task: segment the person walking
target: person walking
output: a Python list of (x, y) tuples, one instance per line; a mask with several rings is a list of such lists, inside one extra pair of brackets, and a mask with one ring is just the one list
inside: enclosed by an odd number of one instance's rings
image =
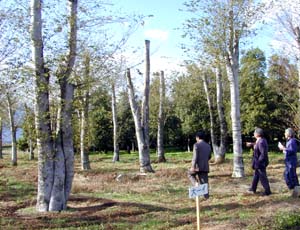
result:
[(287, 128), (285, 131), (285, 137), (287, 141), (286, 146), (285, 146), (279, 142), (278, 144), (278, 148), (284, 153), (284, 160), (285, 164), (284, 177), (286, 184), (288, 187), (292, 192), (292, 196), (294, 197), (298, 197), (299, 195), (299, 184), (298, 177), (296, 173), (297, 161), (297, 141), (295, 138), (295, 133), (292, 128)]
[(248, 142), (247, 145), (249, 147), (253, 147), (254, 151), (253, 152), (252, 165), (252, 169), (254, 169), (254, 173), (251, 186), (247, 192), (256, 193), (258, 182), (260, 181), (264, 189), (263, 196), (267, 196), (271, 194), (271, 192), (269, 182), (267, 175), (266, 169), (269, 163), (268, 154), (268, 145), (267, 141), (264, 137), (264, 134), (262, 129), (260, 128), (256, 128), (254, 132), (254, 138), (255, 136), (257, 142), (253, 143)]
[[(190, 180), (193, 185), (194, 186), (198, 184), (203, 184), (207, 183), (208, 185), (209, 162), (211, 158), (211, 146), (203, 139), (205, 139), (205, 135), (203, 131), (200, 131), (196, 133), (196, 142), (193, 147), (193, 155), (191, 165), (192, 163), (191, 167), (188, 172), (188, 176)], [(209, 198), (209, 194), (207, 194), (203, 196), (206, 198)]]

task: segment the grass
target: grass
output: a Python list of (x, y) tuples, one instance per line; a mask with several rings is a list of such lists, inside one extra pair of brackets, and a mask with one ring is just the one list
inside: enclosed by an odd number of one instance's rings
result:
[[(155, 153), (151, 152), (152, 166), (156, 172), (152, 174), (142, 175), (138, 174), (139, 166), (138, 153), (129, 154), (122, 152), (120, 156), (120, 162), (112, 163), (112, 153), (94, 153), (90, 155), (91, 171), (80, 171), (80, 158), (76, 155), (75, 174), (71, 196), (68, 205), (68, 210), (60, 213), (38, 213), (35, 208), (37, 184), (37, 160), (30, 161), (27, 154), (21, 152), (18, 157), (18, 166), (11, 166), (9, 154), (4, 154), (4, 159), (0, 160), (0, 222), (0, 229), (113, 229), (120, 230), (133, 229), (137, 230), (146, 229), (164, 230), (169, 229), (179, 230), (196, 229), (195, 199), (188, 199), (188, 191), (189, 183), (186, 172), (189, 167), (192, 153), (173, 151), (166, 153), (167, 163), (157, 163)], [(300, 215), (299, 211), (300, 199), (291, 198), (282, 177), (284, 167), (281, 153), (270, 152), (270, 165), (267, 170), (273, 195), (269, 197), (263, 197), (245, 193), (252, 179), (252, 171), (250, 166), (251, 158), (251, 152), (244, 152), (245, 178), (231, 178), (233, 154), (227, 154), (225, 163), (221, 165), (212, 165), (209, 176), (211, 196), (209, 200), (200, 199), (200, 207), (201, 229), (298, 229), (294, 226), (300, 226)], [(261, 185), (258, 189), (262, 191)]]

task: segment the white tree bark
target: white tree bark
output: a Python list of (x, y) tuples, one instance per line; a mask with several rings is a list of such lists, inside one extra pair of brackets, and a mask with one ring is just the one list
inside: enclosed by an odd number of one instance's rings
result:
[(229, 21), (230, 19), (231, 24), (229, 28), (229, 38), (227, 50), (227, 53), (225, 57), (227, 74), (230, 85), (231, 114), (232, 127), (233, 149), (233, 153), (234, 157), (233, 162), (233, 171), (232, 176), (237, 178), (244, 177), (244, 168), (242, 150), (241, 126), (240, 117), (240, 108), (239, 85), (239, 78), (238, 74), (239, 68), (239, 36), (238, 32), (234, 28), (234, 18), (233, 11), (229, 11), (230, 16)]
[(164, 71), (161, 71), (160, 74), (160, 85), (159, 89), (160, 97), (159, 107), (158, 118), (158, 122), (157, 141), (157, 146), (158, 162), (166, 162), (164, 148), (164, 120), (165, 114), (164, 116), (165, 94), (165, 84)]
[(88, 128), (88, 106), (89, 108), (88, 101), (89, 99), (88, 90), (85, 94), (83, 101), (83, 107), (81, 111), (80, 121), (81, 119), (80, 126), (80, 144), (81, 164), (81, 169), (83, 170), (87, 170), (91, 169), (90, 164), (88, 150), (87, 136), (88, 136), (87, 132)]
[(77, 14), (78, 0), (69, 0), (69, 10), (70, 14), (69, 25), (70, 29), (69, 36), (69, 54), (68, 52), (66, 63), (62, 63), (57, 74), (59, 81), (60, 79), (61, 97), (61, 120), (60, 129), (57, 136), (57, 148), (55, 160), (55, 174), (49, 209), (51, 211), (57, 211), (66, 209), (67, 202), (71, 191), (74, 174), (74, 150), (73, 139), (72, 116), (73, 107), (72, 106), (74, 95), (74, 86), (71, 82), (70, 79), (74, 65), (76, 56), (77, 34)]
[[(145, 68), (144, 87), (144, 91), (142, 103), (142, 123), (144, 139), (144, 147), (148, 153), (150, 152), (149, 147), (149, 106), (150, 86), (150, 42), (149, 40), (145, 40)], [(144, 159), (149, 162), (150, 162), (150, 159)], [(148, 154), (144, 157), (148, 158)]]
[(37, 206), (37, 211), (49, 211), (49, 205), (53, 183), (54, 177), (54, 170), (53, 157), (54, 159), (53, 143), (49, 118), (49, 95), (48, 91), (49, 81), (49, 76), (45, 70), (43, 54), (42, 25), (41, 0), (31, 0), (31, 37), (33, 49), (32, 50), (32, 60), (34, 64), (36, 91), (36, 99), (35, 118), (37, 134), (38, 167), (38, 183)]
[(83, 90), (83, 97), (81, 101), (81, 107), (80, 124), (80, 143), (81, 165), (81, 169), (83, 170), (87, 170), (91, 169), (90, 164), (88, 151), (89, 151), (88, 131), (89, 127), (89, 111), (90, 89), (90, 55), (88, 52), (85, 57), (84, 64), (85, 67), (84, 76), (86, 86)]
[(150, 158), (149, 149), (145, 142), (144, 127), (143, 129), (140, 108), (137, 103), (135, 97), (134, 89), (133, 84), (131, 78), (130, 69), (127, 69), (126, 73), (127, 85), (129, 100), (132, 112), (134, 121), (138, 148), (139, 153), (140, 169), (141, 172), (153, 172), (153, 170), (150, 163)]
[(118, 128), (117, 113), (116, 98), (115, 85), (112, 81), (112, 111), (113, 129), (113, 143), (114, 147), (113, 162), (119, 161), (119, 141)]
[(10, 125), (11, 137), (11, 158), (12, 164), (13, 166), (17, 166), (17, 151), (16, 130), (14, 117), (15, 113), (14, 109), (11, 107), (13, 106), (12, 104), (11, 97), (8, 92), (6, 95), (8, 109)]
[(224, 162), (225, 158), (226, 148), (227, 126), (225, 116), (223, 101), (223, 92), (222, 77), (220, 67), (216, 67), (216, 91), (217, 97), (216, 95), (217, 103), (217, 108), (220, 125), (220, 141), (219, 150), (215, 155), (216, 159), (215, 160), (216, 163), (220, 163)]
[(76, 54), (77, 26), (77, 0), (69, 0), (70, 17), (69, 20), (70, 29), (69, 46), (69, 52), (67, 56), (66, 62), (59, 67), (58, 76), (61, 88), (61, 117), (56, 143), (56, 150), (54, 153), (54, 148), (51, 130), (51, 124), (49, 104), (49, 75), (46, 70), (44, 65), (43, 50), (42, 29), (41, 0), (31, 0), (31, 20), (32, 26), (31, 37), (33, 45), (33, 61), (35, 70), (36, 86), (36, 120), (37, 134), (38, 160), (39, 164), (37, 208), (40, 211), (60, 211), (66, 209), (69, 196), (72, 184), (74, 172), (74, 155), (72, 135), (73, 134), (71, 121), (72, 115), (72, 104), (74, 92), (74, 87), (70, 82), (70, 78), (75, 61)]

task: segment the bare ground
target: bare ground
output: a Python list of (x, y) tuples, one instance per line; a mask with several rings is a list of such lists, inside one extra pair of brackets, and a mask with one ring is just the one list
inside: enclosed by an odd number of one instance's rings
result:
[[(172, 188), (181, 185), (188, 187), (189, 183), (186, 177), (187, 162), (175, 162), (184, 167), (177, 169), (166, 167), (162, 164), (156, 166), (156, 174), (142, 175), (136, 173), (136, 169), (124, 173), (117, 182), (118, 170), (111, 172), (100, 169), (87, 172), (81, 172), (78, 164), (76, 167), (72, 194), (68, 203), (68, 210), (60, 213), (39, 213), (35, 211), (35, 196), (23, 199), (18, 199), (18, 190), (8, 190), (0, 193), (0, 226), (9, 226), (9, 229), (55, 229), (72, 228), (89, 229), (89, 226), (99, 226), (99, 229), (116, 229), (114, 223), (126, 223), (127, 229), (132, 229), (149, 214), (158, 220), (164, 220), (169, 222), (168, 227), (156, 228), (157, 229), (175, 229), (179, 230), (190, 229), (196, 229), (195, 200), (188, 198), (187, 194), (179, 197)], [(255, 225), (267, 226), (270, 221), (278, 211), (294, 212), (299, 211), (300, 203), (300, 198), (291, 198), (282, 178), (283, 168), (283, 163), (277, 160), (272, 162), (268, 168), (268, 173), (273, 195), (266, 197), (256, 194), (248, 194), (246, 191), (251, 180), (251, 170), (246, 168), (247, 177), (238, 179), (231, 177), (232, 167), (232, 162), (228, 161), (221, 165), (212, 165), (210, 176), (210, 200), (200, 199), (201, 223), (201, 229), (219, 230), (230, 229), (246, 229), (250, 226)], [(37, 175), (36, 163), (16, 167), (8, 166), (6, 161), (0, 161), (0, 186), (7, 187), (9, 180), (3, 179), (13, 177), (30, 184), (37, 184)], [(135, 194), (146, 197), (150, 194), (159, 192), (162, 184), (169, 184), (162, 194), (169, 193), (168, 197), (158, 197), (150, 202), (145, 197), (145, 202), (127, 201), (120, 199), (101, 198), (101, 191), (122, 194)], [(173, 194), (175, 199), (170, 198)], [(97, 167), (95, 162), (93, 168)], [(55, 223), (54, 219), (59, 219)]]

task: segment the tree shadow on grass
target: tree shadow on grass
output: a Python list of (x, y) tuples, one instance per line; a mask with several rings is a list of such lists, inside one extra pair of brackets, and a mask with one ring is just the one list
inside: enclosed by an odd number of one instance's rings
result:
[[(25, 202), (21, 205), (12, 206), (6, 209), (6, 215), (4, 215), (7, 221), (4, 220), (0, 222), (0, 229), (7, 227), (5, 225), (8, 221), (15, 224), (19, 229), (23, 229), (22, 226), (30, 226), (30, 228), (23, 228), (26, 229), (74, 228), (86, 228), (89, 226), (95, 226), (100, 225), (105, 226), (105, 229), (110, 229), (115, 224), (121, 223), (132, 224), (143, 221), (143, 215), (146, 214), (158, 212), (170, 212), (175, 211), (164, 207), (148, 204), (129, 202), (120, 202), (107, 199), (79, 196), (71, 196), (69, 200), (68, 210), (61, 212), (53, 212), (39, 213), (35, 211), (30, 213), (25, 211), (19, 212), (20, 209), (27, 209), (34, 204), (30, 201)], [(4, 210), (1, 211), (0, 209), (0, 214), (4, 214)]]

